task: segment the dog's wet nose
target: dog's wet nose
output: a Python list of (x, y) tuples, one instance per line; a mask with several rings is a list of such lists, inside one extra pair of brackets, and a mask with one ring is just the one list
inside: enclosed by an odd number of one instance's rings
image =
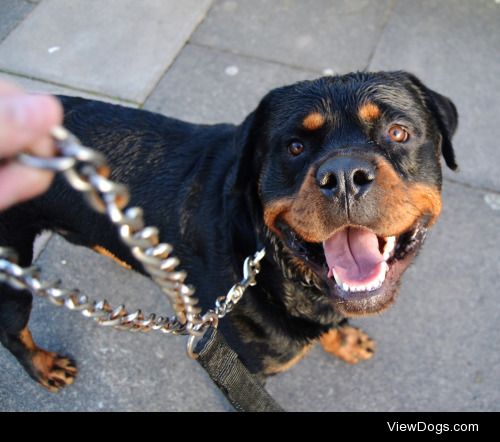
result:
[(339, 197), (345, 194), (349, 198), (358, 198), (366, 194), (371, 188), (375, 179), (375, 166), (370, 162), (362, 158), (349, 156), (342, 156), (326, 160), (318, 169), (316, 175), (316, 182), (322, 192), (326, 197), (331, 198)]

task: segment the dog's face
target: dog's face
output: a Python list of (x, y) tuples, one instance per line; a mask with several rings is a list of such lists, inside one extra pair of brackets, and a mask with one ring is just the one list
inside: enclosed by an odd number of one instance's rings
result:
[[(262, 216), (269, 236), (279, 243), (280, 254), (286, 254), (286, 273), (320, 288), (338, 313), (348, 316), (364, 315), (379, 312), (391, 304), (395, 298), (401, 277), (421, 247), (427, 230), (436, 220), (441, 210), (441, 154), (451, 169), (457, 168), (450, 140), (457, 124), (457, 113), (451, 101), (423, 86), (415, 77), (403, 72), (386, 73), (361, 73), (335, 77), (327, 77), (274, 90), (266, 96), (248, 121), (247, 156), (258, 176), (257, 192)], [(242, 167), (252, 168), (249, 162)]]

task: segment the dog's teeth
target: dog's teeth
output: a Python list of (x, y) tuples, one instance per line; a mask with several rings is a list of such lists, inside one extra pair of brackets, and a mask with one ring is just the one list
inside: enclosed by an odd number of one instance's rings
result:
[(391, 236), (385, 238), (386, 243), (384, 247), (386, 249), (390, 251), (393, 249), (396, 242), (396, 238), (395, 236)]
[(379, 275), (377, 279), (367, 284), (361, 285), (355, 285), (351, 286), (341, 280), (335, 269), (332, 268), (333, 277), (338, 286), (344, 291), (353, 293), (367, 291), (371, 291), (379, 289), (385, 281), (386, 275), (389, 269), (389, 265), (384, 261), (382, 264), (382, 270)]
[(391, 236), (385, 238), (386, 243), (385, 243), (383, 251), (383, 258), (386, 262), (388, 260), (390, 256), (392, 251), (394, 250), (396, 243), (396, 238), (395, 236)]
[(343, 283), (339, 276), (338, 275), (334, 268), (332, 268), (332, 271), (334, 279), (339, 287), (343, 287)]
[(380, 274), (378, 278), (370, 283), (363, 285), (359, 285), (351, 286), (344, 282), (343, 282), (334, 269), (332, 269), (333, 277), (337, 284), (343, 291), (352, 293), (377, 290), (381, 287), (385, 280), (386, 275), (389, 269), (389, 265), (385, 262), (382, 263), (383, 270)]
[(389, 265), (385, 262), (382, 263), (384, 270), (383, 274), (381, 274), (381, 278), (382, 280), (385, 279), (385, 276), (389, 269)]

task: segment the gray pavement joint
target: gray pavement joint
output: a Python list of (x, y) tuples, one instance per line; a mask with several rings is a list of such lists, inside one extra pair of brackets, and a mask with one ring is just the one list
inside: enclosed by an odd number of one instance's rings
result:
[(2, 5), (0, 10), (3, 14), (0, 23), (0, 45), (20, 24), (32, 13), (36, 6), (36, 4), (23, 0), (4, 0), (7, 4)]
[(485, 186), (456, 179), (451, 178), (448, 176), (446, 176), (442, 178), (444, 182), (449, 182), (463, 187), (469, 189), (481, 192), (487, 192), (496, 194), (500, 194), (500, 189), (496, 189)]
[(161, 82), (163, 78), (174, 64), (179, 56), (184, 50), (186, 46), (190, 43), (190, 39), (196, 31), (202, 24), (213, 7), (213, 2), (207, 9), (199, 21), (194, 27), (191, 33), (184, 43), (183, 47), (176, 53), (171, 62), (168, 66), (166, 66), (164, 70), (155, 83), (149, 92), (145, 97), (140, 104), (140, 108), (144, 107), (147, 101), (155, 91), (158, 86)]
[(50, 85), (68, 89), (78, 93), (88, 94), (96, 96), (96, 99), (100, 97), (104, 100), (112, 100), (119, 101), (124, 103), (128, 103), (135, 106), (139, 106), (142, 104), (129, 99), (126, 99), (115, 96), (108, 95), (97, 91), (80, 88), (70, 85), (58, 82), (51, 81), (46, 79), (39, 78), (14, 71), (11, 71), (4, 68), (0, 68), (0, 74), (6, 74), (14, 77), (18, 77), (22, 79), (31, 80)]
[(390, 3), (383, 21), (381, 29), (377, 41), (373, 46), (368, 58), (368, 61), (366, 65), (365, 70), (369, 70), (373, 59), (381, 42), (386, 29), (394, 13), (398, 0), (390, 0)]
[(193, 41), (190, 40), (188, 43), (189, 45), (198, 47), (202, 49), (206, 49), (214, 51), (217, 51), (221, 53), (239, 57), (244, 58), (250, 61), (254, 61), (267, 63), (282, 67), (294, 69), (308, 72), (320, 76), (324, 75), (321, 70), (320, 70), (291, 63), (285, 63), (285, 62), (257, 55), (242, 52), (228, 48), (223, 48), (213, 45), (205, 44), (195, 40)]

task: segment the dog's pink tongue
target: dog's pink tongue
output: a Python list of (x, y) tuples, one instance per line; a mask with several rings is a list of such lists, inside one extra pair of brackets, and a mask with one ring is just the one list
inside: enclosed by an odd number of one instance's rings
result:
[(361, 283), (376, 273), (380, 263), (383, 262), (383, 257), (379, 250), (379, 244), (377, 236), (372, 232), (366, 229), (352, 227), (348, 227), (334, 234), (333, 236), (323, 243), (324, 251), (329, 270), (329, 278), (333, 275), (334, 270), (342, 281), (348, 284), (352, 284)]

